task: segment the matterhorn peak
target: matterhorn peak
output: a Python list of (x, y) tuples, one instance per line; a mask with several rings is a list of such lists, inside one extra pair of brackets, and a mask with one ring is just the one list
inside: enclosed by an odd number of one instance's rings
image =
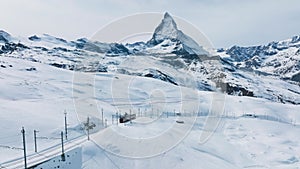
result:
[(166, 40), (170, 40), (174, 42), (177, 42), (183, 46), (179, 50), (181, 51), (173, 51), (173, 53), (179, 53), (183, 54), (184, 53), (189, 54), (204, 55), (208, 55), (208, 52), (203, 49), (199, 44), (190, 37), (177, 28), (177, 24), (176, 23), (172, 17), (168, 12), (166, 12), (161, 22), (155, 30), (152, 37), (150, 41), (146, 42), (151, 45), (157, 45), (162, 43)]
[(177, 26), (174, 20), (168, 12), (167, 11), (164, 15), (164, 19), (163, 17), (162, 21), (155, 30), (153, 35), (153, 39), (158, 43), (162, 42), (165, 39), (176, 39), (177, 37), (177, 33), (178, 31)]

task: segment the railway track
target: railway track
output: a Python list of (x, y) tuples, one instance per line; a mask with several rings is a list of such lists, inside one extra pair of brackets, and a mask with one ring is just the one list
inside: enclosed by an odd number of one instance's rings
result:
[[(34, 166), (41, 163), (51, 159), (51, 158), (61, 155), (61, 144), (57, 144), (55, 145), (50, 147), (39, 152), (35, 153), (33, 153), (27, 156), (27, 165), (29, 169), (31, 167), (29, 166)], [(17, 169), (24, 168), (24, 158), (22, 157), (18, 157), (20, 158), (13, 159), (0, 164), (0, 169)], [(65, 152), (70, 150), (78, 146), (87, 141), (85, 135), (82, 135), (69, 140), (64, 143), (64, 146)]]

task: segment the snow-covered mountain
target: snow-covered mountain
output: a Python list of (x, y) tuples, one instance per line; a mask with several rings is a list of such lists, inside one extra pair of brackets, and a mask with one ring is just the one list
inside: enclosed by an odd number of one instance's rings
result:
[(298, 78), (300, 69), (300, 36), (295, 36), (290, 39), (282, 41), (276, 42), (275, 41), (265, 45), (246, 47), (234, 46), (229, 49), (225, 50), (220, 50), (225, 60), (231, 62), (233, 66), (242, 69), (246, 69), (259, 72), (272, 74), (280, 77), (290, 79), (299, 82)]
[(206, 51), (190, 37), (186, 35), (180, 30), (178, 30), (177, 25), (172, 17), (167, 13), (166, 12), (162, 21), (155, 30), (152, 37), (147, 43), (150, 46), (160, 46), (160, 48), (165, 46), (173, 46), (172, 50), (170, 51), (171, 53), (180, 54), (187, 54), (204, 55), (208, 55), (210, 54)]
[[(22, 168), (24, 164), (21, 135), (20, 130), (22, 126), (26, 128), (26, 140), (29, 166), (40, 165), (39, 167), (60, 168), (69, 167), (96, 168), (126, 168), (124, 169), (141, 168), (149, 169), (156, 168), (202, 168), (209, 169), (222, 168), (226, 169), (245, 168), (298, 168), (300, 163), (299, 121), (300, 87), (299, 63), (300, 57), (300, 37), (296, 36), (290, 39), (258, 46), (246, 47), (234, 46), (228, 49), (216, 49), (217, 55), (212, 55), (206, 51), (190, 37), (180, 31), (172, 17), (166, 13), (150, 39), (146, 42), (138, 42), (130, 44), (108, 43), (93, 41), (83, 38), (72, 41), (46, 34), (31, 36), (27, 38), (16, 38), (4, 31), (0, 32), (0, 168)], [(64, 120), (64, 109), (67, 113), (68, 140), (64, 148), (69, 149), (80, 144), (80, 151), (75, 151), (76, 157), (66, 152), (67, 161), (61, 160), (61, 131), (65, 131)], [(116, 124), (116, 113), (123, 114), (127, 112), (136, 113), (137, 119), (127, 124)], [(138, 158), (123, 156), (158, 150), (164, 145), (173, 146), (167, 151), (159, 152), (154, 157)], [(91, 141), (86, 141), (85, 128), (89, 122), (97, 126), (91, 130)], [(35, 153), (33, 131), (38, 130), (38, 153)], [(213, 133), (206, 143), (199, 144), (199, 138), (207, 133)], [(217, 114), (211, 110), (219, 106), (214, 102), (222, 102), (223, 109)], [(157, 142), (146, 142), (148, 140), (163, 135), (169, 136)], [(210, 128), (213, 120), (220, 119), (214, 129)], [(129, 145), (125, 143), (132, 138), (138, 141)], [(215, 90), (226, 92), (228, 96), (216, 92), (209, 92)], [(101, 111), (104, 112), (102, 123), (99, 116)], [(179, 129), (187, 129), (190, 124), (191, 128), (183, 132)], [(195, 116), (193, 123), (188, 119)], [(176, 140), (179, 134), (183, 140)], [(121, 134), (115, 138), (115, 133)], [(172, 131), (174, 126), (179, 128)]]
[(6, 32), (2, 30), (0, 30), (0, 43), (6, 43), (10, 41), (11, 41), (11, 35)]
[(295, 36), (290, 39), (276, 42), (272, 42), (265, 45), (246, 47), (234, 46), (228, 49), (219, 49), (218, 51), (225, 69), (229, 72), (232, 77), (228, 78), (227, 79), (229, 86), (238, 86), (249, 89), (253, 91), (253, 95), (259, 97), (268, 98), (268, 99), (285, 103), (288, 102), (298, 104), (299, 96), (300, 57), (299, 53), (300, 49), (299, 36)]
[[(136, 76), (142, 76), (162, 80), (178, 86), (195, 87), (200, 90), (209, 91), (219, 88), (223, 91), (231, 95), (238, 95), (265, 98), (273, 101), (285, 103), (300, 104), (299, 82), (300, 76), (300, 38), (297, 36), (287, 40), (276, 42), (272, 42), (266, 45), (247, 47), (234, 46), (228, 49), (217, 49), (217, 56), (212, 56), (191, 38), (178, 29), (174, 19), (166, 12), (161, 22), (154, 31), (151, 39), (146, 42), (138, 42), (131, 44), (107, 43), (93, 41), (83, 38), (73, 41), (69, 41), (46, 34), (40, 36), (34, 35), (26, 39), (16, 39), (4, 31), (0, 32), (1, 45), (0, 54), (4, 57), (10, 57), (29, 60), (34, 62), (38, 62), (51, 65), (60, 68), (71, 70), (89, 72), (114, 72)], [(3, 62), (2, 67), (8, 67)]]

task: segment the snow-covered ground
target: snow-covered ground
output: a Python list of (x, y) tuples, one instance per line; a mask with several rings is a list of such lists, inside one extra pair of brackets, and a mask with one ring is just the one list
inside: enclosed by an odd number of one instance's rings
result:
[[(0, 61), (13, 66), (8, 68), (2, 68), (0, 72), (0, 84), (1, 88), (0, 93), (0, 111), (1, 109), (0, 117), (1, 121), (0, 125), (1, 131), (0, 137), (1, 153), (1, 163), (8, 160), (22, 156), (23, 152), (20, 148), (22, 148), (22, 141), (21, 128), (24, 127), (26, 133), (27, 149), (29, 154), (34, 152), (33, 137), (33, 130), (37, 130), (38, 150), (41, 150), (60, 143), (60, 131), (63, 131), (64, 121), (64, 111), (66, 110), (68, 114), (68, 122), (70, 129), (70, 139), (73, 137), (77, 137), (84, 134), (72, 129), (72, 126), (76, 126), (78, 123), (76, 114), (72, 113), (74, 110), (72, 103), (72, 84), (72, 73), (54, 68), (46, 65), (12, 58), (2, 58)], [(31, 68), (35, 68), (35, 70), (31, 70)]]
[[(300, 122), (299, 105), (284, 104), (272, 102), (264, 99), (223, 95), (176, 86), (166, 82), (150, 78), (108, 73), (75, 73), (71, 71), (57, 68), (48, 65), (15, 58), (1, 57), (0, 61), (7, 68), (0, 68), (0, 164), (23, 156), (21, 128), (25, 127), (28, 154), (34, 154), (33, 130), (38, 130), (38, 149), (39, 151), (60, 144), (60, 131), (64, 131), (64, 113), (66, 109), (69, 129), (68, 139), (72, 139), (85, 134), (79, 125), (85, 122), (88, 115), (98, 126), (98, 132), (92, 131), (91, 140), (82, 144), (82, 168), (198, 168), (212, 169), (219, 168), (300, 168), (300, 150)], [(117, 113), (137, 113), (137, 119), (127, 124), (118, 124), (111, 117)], [(107, 122), (107, 128), (103, 127), (100, 119), (102, 108)], [(217, 114), (213, 114), (214, 109), (222, 111)]]
[(299, 128), (288, 124), (284, 124), (273, 121), (267, 121), (256, 119), (246, 119), (242, 118), (234, 119), (223, 119), (222, 124), (210, 139), (204, 144), (199, 144), (199, 137), (202, 131), (201, 123), (205, 122), (203, 118), (198, 118), (199, 123), (179, 145), (168, 151), (157, 156), (150, 158), (134, 159), (112, 155), (103, 151), (99, 147), (99, 151), (95, 155), (95, 146), (92, 142), (84, 146), (83, 168), (96, 168), (102, 164), (105, 164), (105, 168), (192, 168), (213, 168), (226, 168), (230, 169), (235, 168), (299, 168), (299, 144), (298, 137), (295, 133), (299, 132)]

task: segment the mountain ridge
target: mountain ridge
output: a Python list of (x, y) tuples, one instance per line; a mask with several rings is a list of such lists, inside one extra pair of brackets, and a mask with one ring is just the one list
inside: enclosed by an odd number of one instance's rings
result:
[[(158, 79), (178, 86), (195, 87), (199, 90), (213, 91), (219, 88), (228, 94), (263, 98), (277, 102), (296, 104), (300, 104), (300, 96), (299, 92), (300, 88), (300, 36), (295, 36), (290, 39), (278, 42), (274, 41), (264, 45), (246, 47), (236, 46), (226, 49), (221, 49), (217, 50), (218, 56), (213, 57), (208, 54), (199, 55), (194, 52), (189, 53), (186, 46), (183, 46), (181, 33), (172, 17), (166, 13), (161, 23), (155, 30), (151, 39), (146, 42), (138, 42), (131, 44), (105, 43), (90, 40), (83, 38), (73, 41), (69, 41), (46, 34), (39, 36), (35, 35), (31, 36), (25, 41), (16, 42), (8, 33), (2, 31), (0, 35), (4, 35), (5, 42), (0, 43), (0, 55), (4, 57), (11, 57), (29, 60), (46, 64), (59, 68), (75, 71), (92, 72), (113, 72), (135, 76), (141, 76)], [(3, 64), (2, 68), (7, 68), (10, 66)], [(166, 35), (158, 34), (161, 32), (166, 32)]]

